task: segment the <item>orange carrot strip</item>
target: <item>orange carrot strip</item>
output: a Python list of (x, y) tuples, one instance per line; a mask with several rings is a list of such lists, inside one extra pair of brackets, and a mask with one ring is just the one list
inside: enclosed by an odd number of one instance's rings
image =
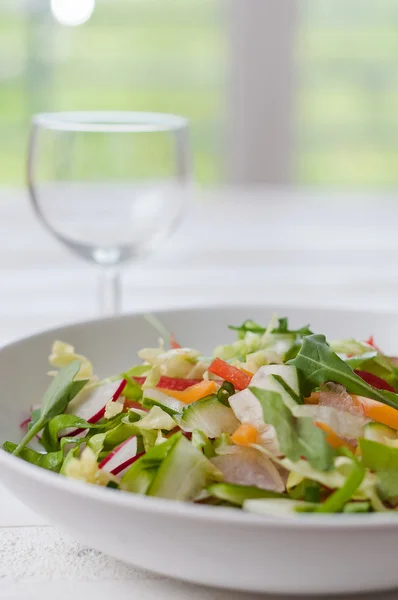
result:
[(324, 423), (320, 422), (315, 422), (315, 425), (321, 429), (327, 434), (326, 441), (334, 448), (338, 448), (343, 446), (351, 450), (354, 450), (354, 447), (348, 442), (337, 435), (330, 426)]
[(204, 380), (199, 383), (193, 385), (189, 387), (182, 391), (176, 390), (172, 390), (161, 388), (158, 390), (184, 403), (189, 404), (194, 402), (217, 391), (217, 386), (215, 382), (211, 381)]
[[(398, 410), (390, 406), (375, 400), (360, 396), (355, 395), (351, 395), (354, 404), (362, 409), (365, 416), (373, 420), (388, 426), (394, 429), (398, 430)], [(305, 399), (305, 404), (318, 404), (320, 396), (319, 392), (313, 392), (310, 397)]]
[(257, 437), (257, 429), (249, 423), (244, 423), (239, 426), (237, 430), (232, 434), (231, 438), (232, 442), (238, 445), (243, 446), (248, 446), (252, 444), (256, 443)]
[(388, 426), (394, 429), (398, 430), (398, 410), (390, 406), (369, 398), (352, 395), (354, 403), (362, 407), (365, 415), (371, 419)]

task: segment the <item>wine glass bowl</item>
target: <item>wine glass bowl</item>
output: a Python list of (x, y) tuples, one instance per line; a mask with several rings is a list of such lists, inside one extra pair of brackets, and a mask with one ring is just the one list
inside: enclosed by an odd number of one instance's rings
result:
[(83, 113), (52, 113), (35, 115), (32, 120), (27, 167), (28, 188), (35, 212), (47, 229), (62, 243), (78, 256), (100, 267), (102, 282), (101, 302), (102, 312), (118, 312), (118, 269), (124, 263), (152, 251), (169, 234), (181, 216), (189, 194), (190, 180), (190, 159), (187, 121), (182, 117), (157, 113), (87, 112)]

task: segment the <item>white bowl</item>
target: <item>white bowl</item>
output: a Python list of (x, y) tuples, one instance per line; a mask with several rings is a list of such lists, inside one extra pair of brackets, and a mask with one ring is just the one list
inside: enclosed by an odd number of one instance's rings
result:
[[(398, 515), (363, 515), (301, 516), (293, 520), (263, 518), (232, 509), (188, 504), (135, 495), (73, 481), (31, 465), (0, 450), (0, 478), (20, 500), (53, 523), (66, 530), (82, 542), (126, 562), (167, 575), (197, 583), (250, 591), (307, 594), (372, 591), (398, 587), (398, 570), (396, 566), (396, 537), (398, 533)], [(14, 343), (0, 350), (1, 411), (0, 441), (20, 439), (19, 424), (31, 405), (40, 399), (47, 384), (47, 355), (54, 339), (62, 339), (75, 345), (79, 351), (92, 359), (100, 376), (120, 372), (136, 362), (136, 350), (157, 343), (157, 334), (140, 315), (83, 323), (46, 332)], [(266, 323), (275, 308), (281, 316), (288, 315), (294, 325), (311, 324), (313, 330), (335, 337), (357, 336), (363, 339), (375, 333), (377, 343), (388, 352), (398, 351), (398, 316), (306, 309), (252, 307), (248, 308), (214, 308), (168, 312), (158, 316), (182, 343), (208, 352), (218, 343), (234, 339), (234, 333), (227, 330), (227, 324), (239, 324), (249, 317)]]

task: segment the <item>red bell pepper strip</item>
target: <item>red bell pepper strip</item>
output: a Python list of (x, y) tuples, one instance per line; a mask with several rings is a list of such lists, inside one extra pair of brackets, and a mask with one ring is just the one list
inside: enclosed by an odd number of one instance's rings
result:
[(395, 391), (389, 383), (377, 376), (368, 372), (363, 371), (359, 370), (355, 370), (356, 374), (367, 383), (377, 389), (389, 391), (395, 393)]
[(364, 342), (371, 346), (376, 350), (380, 352), (381, 352), (380, 348), (374, 343), (374, 337), (375, 336), (371, 335), (368, 340), (367, 340)]
[(240, 369), (233, 366), (218, 358), (216, 358), (211, 364), (208, 369), (208, 371), (229, 382), (232, 383), (237, 390), (242, 390), (246, 388), (250, 385), (251, 380), (251, 376), (246, 373)]
[[(162, 376), (156, 386), (156, 387), (171, 390), (177, 390), (182, 391), (191, 386), (201, 382), (201, 379), (193, 379), (173, 378), (166, 376)], [(134, 380), (141, 385), (145, 382), (146, 378), (144, 377), (133, 377)]]
[(170, 345), (171, 349), (177, 349), (181, 348), (181, 346), (176, 340), (173, 333), (172, 335), (171, 333), (170, 338)]

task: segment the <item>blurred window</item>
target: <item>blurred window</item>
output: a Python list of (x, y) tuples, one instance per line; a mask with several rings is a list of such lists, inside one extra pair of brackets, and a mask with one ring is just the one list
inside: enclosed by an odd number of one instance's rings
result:
[(27, 130), (30, 114), (42, 111), (75, 110), (135, 110), (173, 112), (189, 117), (192, 123), (196, 176), (203, 183), (218, 181), (221, 176), (221, 119), (225, 65), (225, 21), (220, 0), (24, 0), (1, 0), (0, 5), (0, 183), (23, 183)]
[[(227, 160), (238, 181), (271, 181), (269, 171), (275, 171), (272, 160), (279, 139), (286, 138), (279, 149), (282, 156), (291, 150), (277, 182), (291, 181), (304, 184), (358, 186), (388, 186), (398, 183), (398, 3), (393, 0), (218, 0), (2, 0), (0, 4), (0, 183), (22, 185), (27, 132), (30, 115), (35, 112), (50, 110), (149, 110), (179, 113), (190, 117), (195, 155), (195, 174), (198, 181), (205, 184), (222, 182)], [(273, 54), (267, 42), (291, 21), (275, 18), (277, 6), (283, 6), (283, 11), (295, 11), (291, 40), (293, 72), (291, 76), (293, 85), (284, 87), (292, 100), (290, 109), (281, 101), (272, 139), (265, 134), (274, 121), (266, 100), (273, 92), (273, 82), (265, 68), (281, 74), (288, 65), (279, 60), (277, 43)], [(249, 165), (242, 177), (232, 163), (228, 150), (234, 145), (237, 150), (235, 160), (238, 165), (246, 160)], [(241, 93), (258, 100), (254, 111), (245, 98), (237, 108), (230, 105)], [(239, 62), (240, 52), (251, 45), (254, 51)], [(230, 75), (234, 76), (234, 62), (241, 71), (230, 86)], [(258, 82), (262, 83), (262, 97), (257, 97)], [(284, 125), (292, 121), (291, 136)], [(245, 79), (246, 70), (255, 74)]]

